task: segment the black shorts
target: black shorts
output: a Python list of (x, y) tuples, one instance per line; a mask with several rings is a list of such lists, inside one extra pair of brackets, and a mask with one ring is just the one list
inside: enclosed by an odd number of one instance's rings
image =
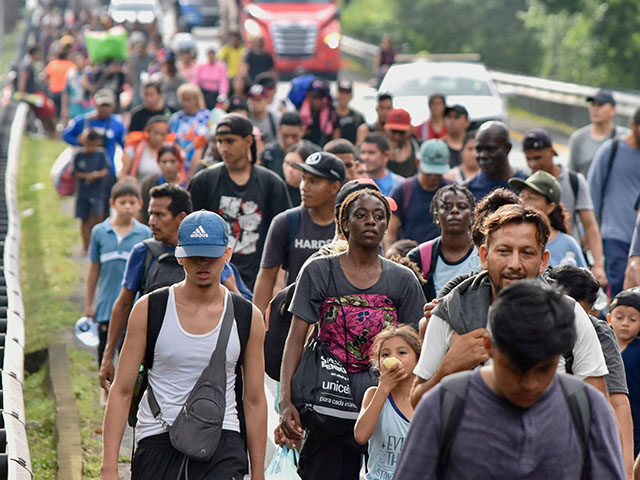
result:
[[(212, 458), (207, 461), (199, 461), (187, 459), (188, 480), (242, 480), (248, 472), (248, 461), (245, 444), (240, 434), (234, 431), (222, 430), (220, 442)], [(171, 445), (168, 432), (144, 438), (140, 440), (132, 461), (132, 480), (176, 480), (185, 456), (179, 452)], [(184, 470), (180, 479), (186, 478)]]

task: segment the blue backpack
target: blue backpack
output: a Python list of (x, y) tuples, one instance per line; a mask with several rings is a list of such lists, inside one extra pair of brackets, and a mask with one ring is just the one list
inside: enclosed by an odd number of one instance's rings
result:
[(288, 95), (288, 99), (294, 104), (297, 109), (300, 109), (305, 98), (308, 90), (311, 85), (316, 78), (315, 76), (310, 74), (296, 77), (291, 80), (291, 88)]

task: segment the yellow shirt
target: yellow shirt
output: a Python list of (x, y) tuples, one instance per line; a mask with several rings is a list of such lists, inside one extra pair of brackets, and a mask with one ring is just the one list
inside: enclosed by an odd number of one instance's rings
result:
[(238, 72), (240, 68), (244, 54), (244, 47), (240, 45), (237, 49), (229, 45), (223, 45), (218, 52), (217, 57), (221, 60), (225, 62), (227, 66), (227, 75), (230, 79), (234, 77)]

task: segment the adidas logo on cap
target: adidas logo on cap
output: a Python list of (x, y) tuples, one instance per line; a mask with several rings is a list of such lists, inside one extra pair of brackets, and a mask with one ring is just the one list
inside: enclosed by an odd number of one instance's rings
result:
[(208, 238), (209, 236), (201, 225), (200, 225), (190, 234), (190, 238)]

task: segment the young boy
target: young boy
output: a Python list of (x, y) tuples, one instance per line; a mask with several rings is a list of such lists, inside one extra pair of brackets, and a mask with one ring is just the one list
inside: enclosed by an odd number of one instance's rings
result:
[(640, 292), (633, 290), (620, 291), (612, 301), (610, 311), (607, 315), (607, 320), (615, 332), (624, 364), (628, 388), (633, 422), (634, 444), (634, 459), (638, 454), (640, 447), (640, 340), (637, 336), (640, 332)]
[[(108, 325), (113, 305), (120, 292), (126, 264), (131, 250), (136, 244), (151, 236), (151, 232), (148, 227), (135, 220), (134, 216), (139, 210), (142, 204), (140, 190), (136, 183), (129, 180), (117, 182), (112, 189), (109, 203), (115, 214), (92, 228), (89, 247), (89, 257), (91, 262), (87, 278), (85, 306), (85, 316), (94, 318), (99, 324), (98, 364), (101, 364), (107, 337)], [(97, 284), (98, 288), (97, 306), (94, 312), (93, 308), (94, 296)]]
[(91, 231), (94, 226), (105, 219), (106, 215), (105, 209), (106, 185), (104, 181), (109, 172), (109, 161), (105, 150), (101, 146), (103, 140), (101, 135), (95, 130), (91, 129), (85, 134), (83, 148), (75, 154), (73, 161), (73, 175), (77, 181), (76, 190), (76, 217), (81, 220), (81, 232), (83, 240), (83, 251), (85, 255), (88, 249)]

